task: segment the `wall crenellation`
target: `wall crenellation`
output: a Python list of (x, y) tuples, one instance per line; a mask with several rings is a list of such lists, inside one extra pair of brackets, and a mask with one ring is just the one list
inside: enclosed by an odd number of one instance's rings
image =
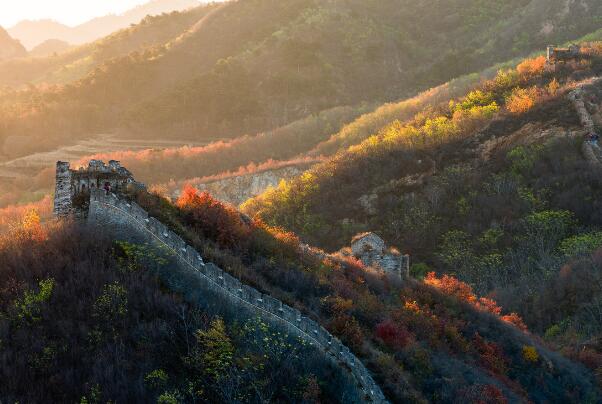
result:
[(256, 314), (282, 323), (288, 331), (303, 338), (307, 343), (321, 349), (327, 356), (344, 365), (351, 373), (361, 389), (372, 402), (387, 402), (381, 390), (365, 367), (346, 346), (315, 321), (302, 315), (300, 311), (283, 303), (278, 300), (244, 284), (212, 263), (205, 263), (199, 253), (191, 246), (186, 244), (182, 238), (170, 230), (156, 218), (150, 217), (146, 211), (135, 203), (123, 200), (116, 195), (92, 189), (90, 201), (90, 213), (87, 219), (93, 223), (111, 223), (123, 228), (136, 229), (163, 247), (167, 247), (184, 266), (194, 271), (204, 282), (210, 290), (216, 291), (236, 304), (244, 304)]

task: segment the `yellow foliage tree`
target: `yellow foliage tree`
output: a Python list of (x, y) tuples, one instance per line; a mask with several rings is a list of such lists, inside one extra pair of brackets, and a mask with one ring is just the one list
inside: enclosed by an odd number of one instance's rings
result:
[(533, 346), (523, 346), (522, 353), (523, 359), (528, 362), (531, 363), (535, 363), (539, 361), (539, 355), (535, 347)]

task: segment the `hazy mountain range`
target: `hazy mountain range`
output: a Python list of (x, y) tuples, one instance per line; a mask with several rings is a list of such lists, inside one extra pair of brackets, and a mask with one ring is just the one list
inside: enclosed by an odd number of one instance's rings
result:
[(14, 39), (0, 26), (0, 61), (6, 60), (18, 57), (26, 56), (27, 52), (20, 42)]
[(172, 11), (185, 9), (199, 5), (199, 0), (154, 0), (119, 15), (109, 15), (98, 17), (79, 25), (71, 27), (50, 19), (39, 20), (35, 21), (24, 20), (7, 30), (11, 36), (19, 40), (28, 49), (32, 49), (50, 39), (59, 40), (74, 45), (90, 42), (137, 22), (148, 15), (154, 15)]

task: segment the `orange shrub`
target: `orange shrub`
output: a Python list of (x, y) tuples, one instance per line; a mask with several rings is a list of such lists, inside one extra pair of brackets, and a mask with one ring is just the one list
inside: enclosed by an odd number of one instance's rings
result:
[(512, 92), (506, 99), (506, 107), (509, 112), (516, 114), (521, 114), (526, 112), (533, 108), (536, 104), (541, 98), (541, 92), (536, 86), (525, 89), (519, 87), (515, 88)]
[(224, 204), (214, 198), (206, 192), (199, 193), (196, 189), (190, 186), (185, 186), (177, 202), (177, 206), (183, 211), (187, 223), (192, 225), (201, 233), (205, 236), (216, 240), (221, 246), (230, 247), (241, 247), (241, 243), (247, 242), (251, 233), (251, 226), (243, 221), (241, 214), (232, 207)]
[(525, 332), (529, 331), (528, 330), (527, 326), (522, 319), (517, 313), (512, 313), (510, 314), (501, 316), (501, 320), (510, 324), (511, 324)]
[(517, 67), (517, 71), (521, 77), (526, 78), (532, 77), (540, 74), (544, 71), (546, 63), (546, 57), (542, 56), (532, 59), (527, 59), (521, 63)]
[(429, 272), (423, 282), (438, 289), (445, 294), (456, 297), (461, 300), (472, 304), (476, 304), (477, 300), (476, 296), (474, 295), (471, 287), (467, 284), (453, 277), (446, 275), (438, 279), (434, 272)]
[(436, 288), (445, 294), (456, 297), (460, 300), (470, 304), (479, 310), (488, 312), (500, 317), (501, 320), (515, 326), (526, 333), (527, 327), (520, 316), (515, 313), (501, 316), (502, 308), (492, 299), (480, 297), (479, 299), (474, 293), (471, 286), (449, 275), (444, 275), (439, 279), (434, 272), (430, 272), (425, 278), (424, 283)]

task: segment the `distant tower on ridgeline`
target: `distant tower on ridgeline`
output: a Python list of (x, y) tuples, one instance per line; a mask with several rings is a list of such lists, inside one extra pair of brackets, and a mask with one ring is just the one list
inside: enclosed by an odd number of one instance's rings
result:
[(119, 192), (125, 189), (129, 184), (140, 186), (144, 186), (135, 181), (130, 171), (121, 166), (120, 162), (113, 160), (109, 161), (108, 167), (104, 162), (98, 160), (91, 160), (86, 168), (82, 167), (78, 169), (74, 170), (70, 168), (70, 163), (59, 161), (56, 165), (56, 176), (54, 204), (54, 208), (53, 212), (56, 217), (63, 217), (71, 215), (80, 216), (85, 215), (89, 203), (90, 191), (94, 189), (102, 189), (108, 192)]

